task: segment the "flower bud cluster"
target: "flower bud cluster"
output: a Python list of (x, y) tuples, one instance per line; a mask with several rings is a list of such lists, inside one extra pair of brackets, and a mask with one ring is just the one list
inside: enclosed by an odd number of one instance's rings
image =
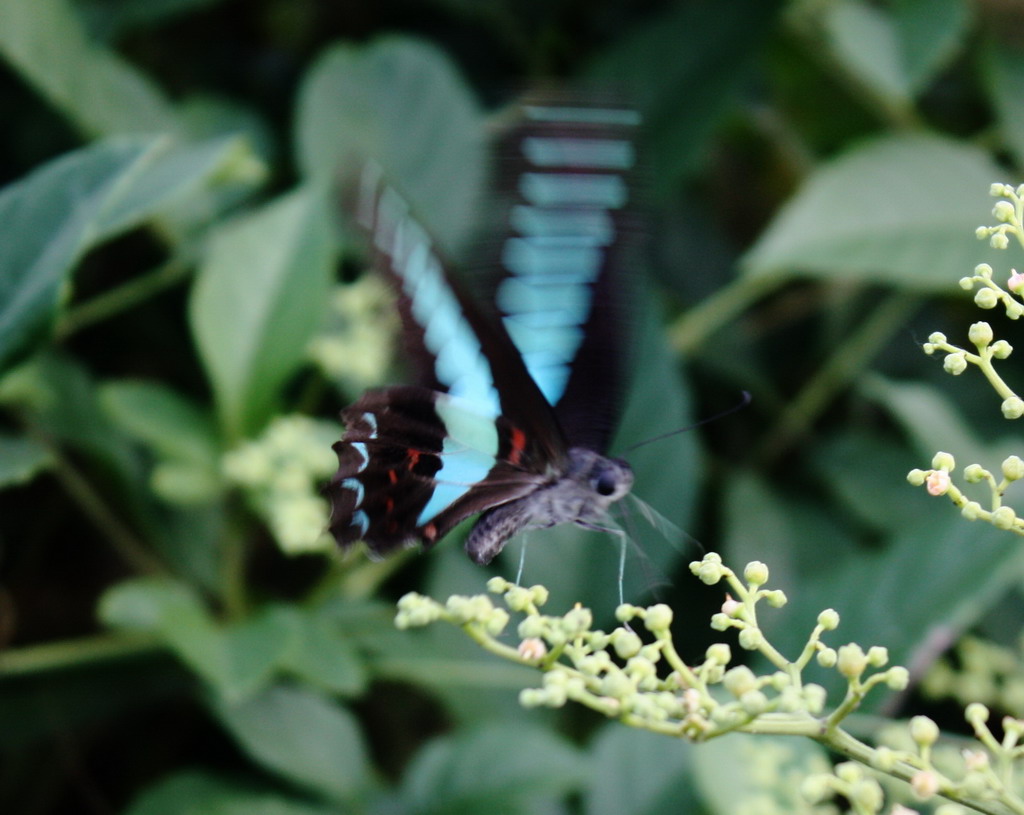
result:
[[(520, 587), (498, 576), (487, 582), (491, 594), (501, 595), (505, 609), (487, 595), (452, 596), (443, 604), (418, 594), (408, 594), (399, 601), (396, 625), (401, 628), (424, 626), (440, 620), (457, 625), (488, 651), (544, 672), (540, 686), (521, 691), (520, 703), (526, 707), (560, 707), (572, 701), (633, 726), (692, 740), (704, 740), (736, 731), (810, 736), (835, 751), (862, 761), (841, 763), (832, 772), (808, 776), (799, 789), (815, 805), (842, 795), (858, 813), (881, 813), (885, 803), (881, 785), (868, 769), (907, 780), (915, 798), (924, 801), (938, 795), (966, 803), (991, 800), (1002, 791), (992, 773), (998, 761), (1016, 761), (1024, 731), (1024, 720), (1006, 716), (1001, 722), (1002, 740), (997, 740), (988, 728), (989, 710), (979, 702), (968, 706), (965, 715), (980, 744), (948, 759), (938, 726), (926, 716), (916, 716), (899, 728), (889, 744), (849, 750), (854, 739), (840, 725), (876, 684), (903, 691), (909, 684), (909, 673), (900, 666), (888, 667), (888, 650), (849, 643), (833, 649), (820, 641), (823, 634), (837, 629), (840, 617), (832, 608), (822, 611), (799, 659), (788, 661), (767, 641), (757, 623), (757, 605), (776, 596), (764, 587), (769, 579), (768, 568), (756, 561), (747, 565), (740, 577), (712, 553), (689, 566), (696, 577), (712, 584), (727, 582), (732, 596), (715, 617), (727, 620), (726, 628), (737, 628), (740, 647), (756, 647), (774, 668), (760, 675), (744, 664), (733, 664), (734, 650), (726, 643), (711, 644), (698, 664), (686, 665), (675, 650), (671, 631), (673, 612), (667, 605), (620, 605), (615, 614), (621, 624), (608, 633), (593, 628), (592, 612), (578, 605), (559, 617), (540, 613), (549, 596), (544, 586)], [(825, 688), (803, 681), (801, 673), (811, 660), (844, 676), (848, 686), (843, 703), (827, 716)], [(510, 612), (519, 615), (517, 648), (502, 642), (509, 637)], [(1003, 473), (1020, 477), (1024, 462), (1007, 459)], [(937, 454), (934, 464), (953, 468), (952, 456)], [(889, 812), (913, 812), (897, 806)]]
[(993, 473), (976, 463), (968, 464), (963, 471), (964, 480), (971, 484), (985, 483), (989, 488), (991, 509), (987, 510), (978, 502), (970, 499), (952, 482), (951, 474), (955, 469), (955, 460), (949, 453), (939, 452), (933, 458), (931, 470), (914, 469), (907, 474), (907, 481), (914, 486), (925, 486), (929, 494), (935, 496), (946, 495), (960, 510), (964, 519), (985, 521), (1000, 529), (1024, 536), (1024, 519), (1020, 518), (1012, 507), (1003, 504), (1003, 495), (1012, 483), (1024, 478), (1024, 460), (1015, 455), (1008, 456), (1001, 464), (1002, 479), (998, 482)]
[(330, 445), (337, 437), (337, 428), (333, 422), (323, 422), (299, 415), (277, 417), (259, 438), (245, 443), (222, 457), (221, 468), (226, 479), (244, 489), (252, 504), (266, 522), (279, 546), (287, 554), (335, 551), (334, 541), (324, 531), (324, 519), (328, 513), (326, 502), (320, 494), (320, 486), (338, 466)]

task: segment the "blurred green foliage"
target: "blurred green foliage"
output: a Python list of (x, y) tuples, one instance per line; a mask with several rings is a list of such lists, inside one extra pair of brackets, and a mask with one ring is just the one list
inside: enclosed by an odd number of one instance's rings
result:
[[(268, 531), (282, 522), (269, 491), (247, 489), (226, 475), (223, 456), (262, 439), (280, 418), (299, 413), (328, 422), (355, 396), (372, 343), (386, 343), (391, 321), (368, 309), (378, 333), (350, 330), (351, 372), (320, 373), (308, 351), (353, 314), (328, 316), (337, 280), (358, 274), (328, 191), (337, 171), (357, 153), (374, 152), (454, 256), (466, 243), (487, 177), (486, 143), (516, 91), (546, 82), (612, 83), (645, 114), (651, 242), (649, 287), (631, 350), (637, 370), (617, 449), (718, 412), (751, 390), (754, 404), (740, 414), (630, 453), (640, 495), (692, 537), (674, 546), (635, 523), (643, 558), (627, 567), (626, 599), (639, 602), (652, 585), (676, 610), (676, 639), (685, 659), (702, 653), (719, 595), (696, 585), (684, 567), (702, 548), (727, 551), (731, 561), (764, 560), (791, 601), (768, 633), (779, 647), (793, 646), (824, 606), (837, 608), (851, 640), (883, 644), (918, 677), (965, 629), (1010, 642), (1024, 620), (1017, 543), (961, 519), (903, 479), (938, 449), (994, 466), (1007, 452), (988, 388), (954, 387), (918, 344), (935, 329), (957, 338), (976, 317), (956, 282), (978, 263), (1013, 264), (972, 237), (989, 218), (989, 183), (1015, 180), (1024, 159), (1024, 6), (959, 0), (680, 0), (331, 2), (293, 0), (0, 0), (0, 540), (0, 811), (16, 813), (570, 813), (734, 812), (772, 780), (747, 768), (739, 749), (673, 744), (574, 712), (521, 711), (514, 700), (533, 676), (487, 658), (451, 631), (396, 632), (392, 600), (411, 588), (436, 596), (478, 592), (488, 575), (463, 556), (456, 536), (429, 554), (373, 563), (362, 556), (284, 555)], [(617, 602), (615, 547), (592, 534), (561, 528), (532, 538), (524, 577), (552, 588), (552, 609), (583, 601), (603, 623)], [(314, 498), (315, 463), (282, 473)], [(514, 576), (517, 551), (492, 568)], [(401, 377), (380, 369), (378, 384)]]

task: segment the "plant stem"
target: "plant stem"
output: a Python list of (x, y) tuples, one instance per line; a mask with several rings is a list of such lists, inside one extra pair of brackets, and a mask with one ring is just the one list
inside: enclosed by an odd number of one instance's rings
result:
[(740, 278), (704, 300), (675, 321), (669, 328), (669, 340), (673, 349), (683, 354), (690, 353), (730, 323), (748, 306), (785, 281), (784, 277), (773, 275), (759, 275)]
[(193, 266), (182, 257), (174, 257), (152, 271), (132, 279), (121, 285), (69, 310), (57, 325), (55, 334), (58, 341), (62, 341), (81, 329), (121, 313), (175, 285), (187, 278)]
[(764, 436), (769, 440), (759, 453), (761, 459), (774, 460), (815, 421), (836, 392), (846, 386), (861, 373), (864, 367), (898, 327), (904, 324), (908, 316), (918, 304), (919, 299), (913, 295), (898, 293), (885, 298), (855, 333), (848, 339), (790, 403), (779, 418), (774, 429)]
[(137, 571), (144, 574), (167, 574), (168, 570), (164, 563), (148, 549), (145, 545), (107, 505), (85, 477), (77, 470), (55, 445), (37, 434), (32, 434), (46, 446), (53, 458), (54, 464), (52, 471), (72, 499), (104, 534), (104, 538), (118, 553), (127, 562)]
[(139, 635), (101, 634), (94, 636), (27, 646), (6, 650), (0, 653), (0, 678), (10, 678), (85, 666), (94, 663), (134, 656), (161, 650), (163, 645), (154, 637)]

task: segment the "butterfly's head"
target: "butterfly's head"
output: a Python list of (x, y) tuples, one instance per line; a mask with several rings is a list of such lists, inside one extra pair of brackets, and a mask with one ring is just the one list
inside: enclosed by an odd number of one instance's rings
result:
[(583, 482), (596, 496), (601, 506), (605, 507), (619, 500), (629, 492), (633, 484), (634, 478), (633, 472), (629, 464), (621, 459), (605, 457), (591, 450), (580, 448), (573, 448), (570, 452), (571, 467), (570, 474), (579, 482)]

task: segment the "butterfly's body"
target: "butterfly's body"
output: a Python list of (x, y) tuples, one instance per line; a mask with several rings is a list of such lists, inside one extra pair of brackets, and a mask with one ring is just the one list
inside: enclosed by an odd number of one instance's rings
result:
[(624, 363), (621, 352), (628, 239), (633, 231), (624, 172), (632, 166), (631, 132), (637, 121), (631, 111), (604, 107), (524, 106), (525, 124), (512, 136), (510, 158), (502, 166), (509, 195), (509, 236), (502, 247), (493, 309), (481, 309), (448, 272), (434, 243), (374, 164), (364, 171), (353, 207), (357, 221), (371, 238), (376, 265), (395, 282), (408, 350), (420, 364), (423, 384), (370, 391), (342, 413), (347, 431), (335, 446), (340, 465), (329, 489), (332, 505), (331, 530), (343, 547), (362, 539), (378, 555), (415, 542), (430, 547), (465, 517), (482, 512), (465, 545), (473, 561), (487, 564), (518, 531), (570, 523), (593, 529), (603, 528), (609, 505), (629, 492), (634, 477), (627, 463), (603, 455), (618, 409)]
[(466, 542), (467, 553), (477, 564), (488, 564), (501, 550), (507, 541), (522, 531), (571, 523), (590, 529), (602, 529), (601, 523), (607, 516), (608, 507), (629, 492), (633, 482), (633, 473), (628, 464), (621, 460), (603, 456), (589, 449), (576, 447), (568, 450), (568, 466), (564, 472), (556, 473), (527, 495), (487, 510), (476, 523)]

